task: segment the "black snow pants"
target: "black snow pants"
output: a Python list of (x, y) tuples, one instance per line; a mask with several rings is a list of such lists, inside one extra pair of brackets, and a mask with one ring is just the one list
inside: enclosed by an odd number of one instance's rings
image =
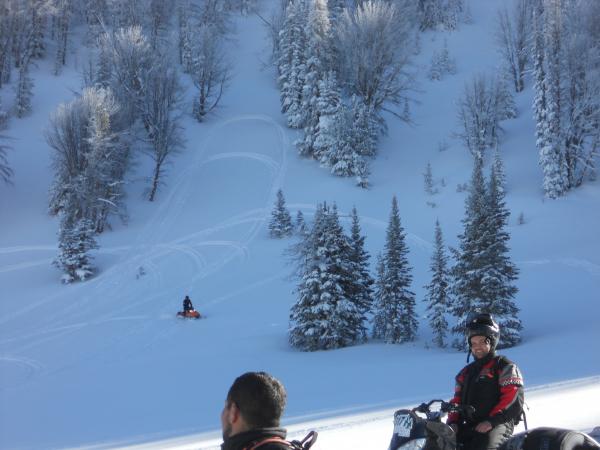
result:
[(508, 422), (510, 423), (499, 424), (486, 433), (480, 433), (469, 427), (464, 426), (459, 429), (457, 437), (458, 450), (496, 450), (507, 440), (512, 436), (514, 428), (513, 422)]

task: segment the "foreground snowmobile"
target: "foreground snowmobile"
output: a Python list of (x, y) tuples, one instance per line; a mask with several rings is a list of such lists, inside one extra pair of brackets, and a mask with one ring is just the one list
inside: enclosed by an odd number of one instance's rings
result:
[(188, 318), (200, 319), (202, 317), (201, 315), (198, 311), (194, 310), (190, 310), (186, 311), (178, 311), (176, 315), (177, 317)]
[[(455, 433), (449, 426), (442, 422), (443, 417), (450, 412), (473, 413), (473, 408), (469, 406), (460, 406), (440, 400), (434, 400), (424, 403), (411, 410), (406, 409), (395, 411), (394, 416), (394, 430), (388, 450), (457, 450)], [(540, 427), (520, 433), (512, 437), (500, 447), (500, 450), (600, 450), (600, 443), (591, 436), (578, 431), (555, 428)], [(432, 405), (439, 403), (439, 410), (432, 410)], [(596, 431), (600, 436), (600, 429), (591, 433), (596, 438)]]
[[(433, 400), (422, 404), (411, 410), (405, 409), (399, 410), (394, 413), (394, 430), (388, 450), (422, 450), (456, 450), (456, 439), (455, 434), (451, 427), (442, 422), (442, 418), (449, 412), (460, 411), (466, 411), (465, 407), (456, 405), (440, 400)], [(432, 405), (439, 403), (439, 410), (432, 410)]]

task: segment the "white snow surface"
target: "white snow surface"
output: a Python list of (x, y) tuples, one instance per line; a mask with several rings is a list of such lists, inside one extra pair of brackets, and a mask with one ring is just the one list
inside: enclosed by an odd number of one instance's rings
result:
[[(500, 0), (471, 1), (474, 23), (452, 33), (425, 33), (414, 66), (421, 75), (413, 128), (389, 117), (390, 132), (382, 141), (379, 156), (372, 164), (371, 189), (355, 188), (353, 180), (334, 177), (313, 161), (300, 159), (292, 143), (299, 133), (286, 128), (272, 69), (265, 66), (269, 53), (265, 29), (256, 15), (237, 19), (237, 39), (232, 48), (236, 73), (217, 113), (201, 124), (185, 116), (186, 147), (169, 168), (168, 177), (154, 204), (142, 198), (151, 166), (142, 156), (128, 180), (128, 225), (113, 221), (113, 229), (99, 236), (100, 250), (95, 254), (99, 272), (91, 281), (61, 286), (59, 272), (50, 264), (57, 252), (57, 220), (47, 215), (47, 192), (52, 179), (50, 149), (42, 135), (52, 111), (79, 91), (86, 50), (74, 40), (68, 67), (60, 77), (51, 76), (51, 61), (42, 61), (34, 72), (33, 114), (24, 119), (12, 119), (7, 134), (15, 139), (8, 157), (15, 172), (14, 187), (0, 187), (0, 449), (113, 448), (218, 448), (221, 441), (219, 415), (228, 388), (235, 377), (248, 370), (267, 370), (287, 386), (289, 400), (283, 423), (295, 438), (314, 428), (321, 433), (315, 449), (386, 449), (391, 436), (393, 410), (436, 398), (450, 398), (456, 373), (465, 364), (465, 355), (454, 350), (430, 348), (431, 335), (424, 317), (423, 287), (428, 281), (435, 220), (439, 218), (447, 245), (457, 245), (466, 194), (457, 192), (456, 185), (470, 181), (471, 156), (450, 134), (457, 128), (455, 102), (473, 73), (500, 70), (492, 32)], [(600, 240), (600, 182), (590, 182), (557, 201), (544, 200), (535, 146), (530, 79), (526, 91), (516, 97), (519, 118), (502, 123), (506, 132), (500, 149), (506, 166), (512, 257), (520, 269), (518, 302), (524, 327), (522, 344), (503, 352), (520, 366), (526, 379), (529, 426), (556, 426), (588, 430), (600, 424)], [(267, 225), (278, 188), (282, 188), (292, 216), (300, 209), (309, 220), (318, 201), (336, 202), (347, 226), (350, 209), (356, 205), (372, 259), (383, 247), (392, 195), (397, 195), (408, 242), (420, 317), (419, 339), (412, 344), (390, 345), (374, 342), (334, 351), (302, 353), (287, 344), (288, 312), (294, 301), (294, 282), (283, 252), (292, 240), (269, 240)], [(433, 52), (442, 48), (445, 37), (458, 74), (431, 82), (425, 76)], [(174, 317), (186, 293), (206, 318), (198, 321), (179, 320)], [(423, 174), (429, 161), (440, 192), (432, 197), (423, 192)], [(440, 153), (437, 144), (445, 139), (451, 147)], [(522, 211), (526, 224), (516, 224)], [(146, 275), (135, 278), (142, 266)]]

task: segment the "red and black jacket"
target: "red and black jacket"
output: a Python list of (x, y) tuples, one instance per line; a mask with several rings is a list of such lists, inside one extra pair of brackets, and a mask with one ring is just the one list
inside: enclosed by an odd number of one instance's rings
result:
[(457, 413), (451, 413), (448, 417), (448, 424), (454, 424), (474, 426), (483, 421), (489, 421), (493, 426), (510, 422), (517, 423), (521, 416), (524, 402), (523, 379), (519, 369), (514, 363), (503, 356), (497, 356), (491, 354), (480, 360), (477, 360), (463, 368), (456, 377), (456, 384), (454, 396), (450, 403), (473, 406), (475, 411), (467, 417)]

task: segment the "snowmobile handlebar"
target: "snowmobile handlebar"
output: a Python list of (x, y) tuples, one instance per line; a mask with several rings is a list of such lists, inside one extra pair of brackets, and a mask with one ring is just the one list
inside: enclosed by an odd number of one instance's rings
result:
[(445, 413), (458, 412), (468, 416), (472, 415), (475, 411), (475, 407), (468, 405), (460, 405), (448, 402), (438, 399), (434, 399), (427, 403), (423, 403), (417, 407), (413, 409), (413, 411), (422, 413), (427, 414), (431, 412), (431, 406), (436, 403), (440, 403), (440, 412)]

